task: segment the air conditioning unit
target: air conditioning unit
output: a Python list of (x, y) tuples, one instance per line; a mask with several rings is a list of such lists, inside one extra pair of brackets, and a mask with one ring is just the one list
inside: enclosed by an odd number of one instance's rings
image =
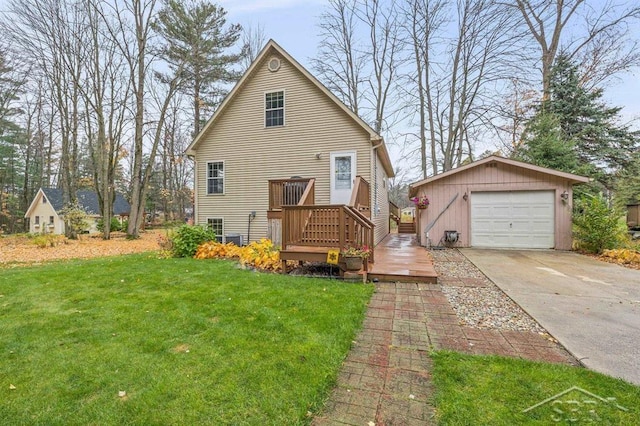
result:
[(239, 247), (243, 245), (243, 237), (241, 234), (235, 233), (231, 233), (233, 234), (229, 234), (225, 235), (225, 242), (228, 243), (232, 243)]

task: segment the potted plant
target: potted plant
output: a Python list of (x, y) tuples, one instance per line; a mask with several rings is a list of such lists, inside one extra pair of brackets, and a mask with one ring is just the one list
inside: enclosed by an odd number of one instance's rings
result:
[(430, 202), (428, 196), (424, 196), (418, 197), (417, 196), (410, 199), (415, 204), (418, 209), (425, 209), (429, 206)]
[(364, 245), (350, 245), (341, 251), (341, 255), (345, 263), (345, 268), (349, 271), (359, 271), (362, 267), (363, 259), (368, 258), (371, 252), (368, 246)]

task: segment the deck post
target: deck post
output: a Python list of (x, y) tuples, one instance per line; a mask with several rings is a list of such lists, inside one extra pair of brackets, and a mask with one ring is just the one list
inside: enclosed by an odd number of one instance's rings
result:
[(344, 249), (346, 244), (345, 239), (345, 207), (340, 206), (339, 211), (339, 249), (342, 250)]

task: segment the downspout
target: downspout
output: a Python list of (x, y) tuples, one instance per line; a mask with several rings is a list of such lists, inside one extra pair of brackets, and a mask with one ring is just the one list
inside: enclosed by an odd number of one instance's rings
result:
[(380, 139), (380, 142), (376, 145), (372, 145), (372, 158), (374, 162), (373, 165), (373, 180), (371, 189), (373, 190), (374, 196), (373, 198), (374, 202), (374, 208), (373, 208), (375, 215), (378, 215), (380, 209), (378, 205), (377, 192), (376, 187), (377, 189), (377, 155), (376, 150), (384, 144), (383, 139)]
[(193, 178), (194, 176), (193, 187), (193, 196), (192, 205), (193, 209), (192, 224), (195, 225), (197, 224), (197, 213), (196, 209), (197, 203), (197, 176), (198, 172), (197, 167), (197, 162), (195, 158), (195, 155), (185, 154), (187, 158), (191, 159), (194, 164), (194, 171)]
[(256, 215), (256, 211), (251, 211), (248, 217), (248, 226), (247, 241), (246, 245), (250, 244), (250, 236), (251, 222), (255, 219)]

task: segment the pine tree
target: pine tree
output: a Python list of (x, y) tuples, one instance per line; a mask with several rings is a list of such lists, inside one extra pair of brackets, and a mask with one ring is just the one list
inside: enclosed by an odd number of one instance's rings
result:
[(539, 113), (529, 121), (522, 135), (523, 143), (521, 149), (516, 153), (516, 157), (521, 160), (540, 166), (571, 173), (577, 173), (578, 161), (575, 149), (575, 142), (572, 140), (567, 140), (563, 139), (560, 124), (558, 117), (550, 113)]
[(173, 67), (186, 65), (183, 71), (188, 95), (192, 96), (194, 112), (194, 136), (198, 134), (202, 126), (201, 109), (213, 106), (226, 93), (220, 84), (237, 81), (239, 74), (231, 68), (242, 59), (241, 54), (227, 53), (233, 47), (241, 36), (242, 26), (235, 24), (226, 27), (226, 12), (222, 7), (204, 0), (168, 0), (158, 16), (154, 28), (166, 41), (161, 53), (163, 58)]
[(609, 177), (617, 171), (625, 168), (630, 164), (633, 151), (638, 148), (639, 134), (633, 131), (626, 125), (619, 124), (620, 119), (619, 114), (622, 108), (618, 107), (609, 107), (602, 101), (603, 89), (587, 90), (581, 85), (581, 78), (577, 66), (573, 65), (566, 56), (560, 55), (552, 71), (550, 86), (550, 98), (542, 106), (542, 112), (554, 114), (559, 120), (563, 140), (575, 142), (575, 152), (580, 164), (591, 164), (600, 176), (592, 176), (609, 188), (611, 184)]
[(633, 152), (639, 149), (640, 134), (631, 130), (629, 126), (619, 124), (621, 107), (608, 107), (602, 100), (603, 93), (601, 88), (589, 91), (582, 86), (578, 68), (561, 54), (552, 70), (549, 99), (545, 101), (539, 106), (536, 114), (527, 124), (523, 139), (523, 146), (518, 154), (523, 159), (532, 163), (564, 171), (590, 176), (605, 188), (613, 190), (615, 175), (632, 163)]

